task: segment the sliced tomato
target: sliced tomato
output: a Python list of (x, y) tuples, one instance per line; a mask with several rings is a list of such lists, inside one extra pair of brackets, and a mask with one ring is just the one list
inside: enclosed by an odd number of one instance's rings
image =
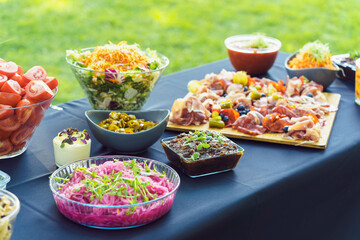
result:
[(9, 139), (3, 139), (5, 140), (0, 140), (0, 156), (2, 156), (8, 154), (13, 151), (13, 146)]
[(12, 133), (11, 131), (4, 131), (0, 130), (0, 140), (3, 140), (9, 138)]
[(48, 99), (52, 97), (54, 94), (50, 88), (49, 88), (45, 82), (41, 81), (31, 81), (30, 83), (26, 85), (25, 89), (27, 97), (29, 98), (40, 102)]
[(34, 126), (23, 126), (12, 133), (10, 137), (10, 140), (12, 144), (17, 145), (25, 141), (32, 135), (34, 128)]
[(0, 104), (9, 105), (15, 107), (18, 102), (20, 101), (21, 97), (21, 95), (12, 93), (4, 92), (0, 92)]
[(18, 109), (15, 110), (16, 114), (17, 121), (21, 123), (22, 124), (26, 122), (30, 117), (34, 109), (34, 106), (29, 106), (35, 103), (33, 103), (33, 102), (28, 99), (21, 99), (16, 106)]
[(18, 66), (18, 69), (17, 74), (21, 75), (21, 77), (24, 73), (22, 67)]
[(0, 130), (7, 131), (13, 131), (17, 130), (20, 126), (21, 125), (17, 120), (15, 115), (13, 115), (5, 119), (1, 120), (0, 121)]
[(6, 92), (13, 93), (21, 95), (21, 88), (20, 84), (17, 81), (10, 79), (4, 83), (0, 90), (3, 92)]
[(39, 105), (34, 108), (31, 115), (26, 123), (26, 125), (35, 126), (37, 126), (41, 121), (44, 115), (45, 115), (46, 109), (44, 109)]
[(0, 89), (8, 79), (8, 77), (6, 75), (0, 74)]
[(5, 75), (9, 78), (10, 78), (18, 71), (18, 67), (16, 63), (12, 62), (0, 62), (0, 73)]
[(29, 81), (28, 81), (20, 75), (17, 73), (15, 75), (10, 78), (13, 80), (14, 80), (19, 83), (19, 85), (23, 88), (27, 85)]
[(49, 87), (52, 91), (54, 89), (58, 86), (58, 82), (56, 78), (54, 77), (46, 77), (46, 79), (44, 81)]
[(45, 69), (40, 66), (34, 66), (26, 72), (23, 76), (25, 78), (29, 81), (36, 80), (40, 80), (44, 81), (46, 78), (46, 73)]
[(11, 110), (12, 106), (8, 105), (0, 104), (0, 120), (7, 118), (14, 114), (14, 110), (12, 108)]
[(13, 147), (13, 150), (14, 152), (23, 148), (24, 146), (25, 148), (26, 142), (27, 141), (23, 142)]

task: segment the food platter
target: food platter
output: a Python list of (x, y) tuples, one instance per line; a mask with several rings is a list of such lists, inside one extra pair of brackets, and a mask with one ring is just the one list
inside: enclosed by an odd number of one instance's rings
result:
[[(335, 120), (337, 111), (331, 112), (325, 116), (326, 122), (325, 126), (321, 128), (321, 137), (318, 142), (304, 141), (288, 139), (289, 138), (283, 138), (281, 133), (266, 133), (261, 135), (255, 136), (245, 134), (231, 128), (225, 128), (221, 129), (209, 128), (208, 124), (186, 126), (174, 124), (168, 124), (166, 129), (176, 131), (185, 131), (185, 132), (197, 130), (205, 130), (209, 129), (219, 131), (224, 135), (228, 137), (242, 139), (274, 143), (290, 145), (306, 147), (322, 149), (326, 149), (328, 141), (329, 140), (333, 124)], [(332, 106), (338, 107), (340, 102), (341, 94), (323, 92), (329, 102)]]

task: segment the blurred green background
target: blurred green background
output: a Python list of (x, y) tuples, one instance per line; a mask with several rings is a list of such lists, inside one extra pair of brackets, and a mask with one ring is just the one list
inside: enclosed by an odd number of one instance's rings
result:
[(281, 51), (295, 52), (306, 43), (317, 39), (329, 44), (332, 54), (344, 53), (357, 49), (359, 44), (360, 0), (332, 0), (328, 1), (318, 0), (289, 1), (283, 0), (247, 0), (213, 1), (199, 0), (191, 1), (163, 0), (159, 1), (151, 0), (144, 1), (136, 0), (129, 1), (99, 0), (94, 1), (80, 0), (21, 0), (17, 1), (0, 0), (0, 57), (8, 61), (14, 61), (26, 70), (35, 65), (42, 65), (49, 75), (57, 77), (60, 83), (59, 92), (53, 103), (57, 104), (83, 97), (83, 93), (64, 59), (66, 49), (74, 49), (102, 45), (110, 41), (116, 43), (124, 39), (131, 43), (136, 43), (145, 48), (149, 47), (169, 57), (171, 62), (164, 74), (167, 74), (226, 58), (227, 54), (223, 42), (226, 37), (239, 34), (260, 33), (277, 38), (282, 41)]

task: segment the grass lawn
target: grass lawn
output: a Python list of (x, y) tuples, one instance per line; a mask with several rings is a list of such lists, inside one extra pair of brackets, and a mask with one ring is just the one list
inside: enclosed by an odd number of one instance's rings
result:
[(85, 96), (65, 61), (65, 50), (102, 45), (110, 41), (116, 43), (124, 39), (131, 43), (136, 42), (145, 48), (149, 47), (169, 57), (171, 62), (164, 75), (225, 58), (227, 54), (223, 42), (226, 37), (233, 35), (260, 32), (283, 41), (281, 51), (293, 52), (299, 49), (307, 42), (318, 39), (329, 44), (333, 54), (337, 54), (359, 49), (360, 15), (360, 2), (356, 0), (331, 0), (327, 1), (319, 0), (288, 1), (284, 0), (252, 0), (208, 1), (204, 0), (188, 1), (165, 0), (161, 1), (147, 0), (118, 1), (108, 0), (104, 1), (70, 0), (22, 0), (18, 1), (0, 0), (0, 43), (0, 58), (13, 61), (22, 66), (26, 70), (35, 65), (41, 65), (47, 70), (48, 74), (56, 77), (60, 81), (59, 92), (53, 103), (57, 104)]

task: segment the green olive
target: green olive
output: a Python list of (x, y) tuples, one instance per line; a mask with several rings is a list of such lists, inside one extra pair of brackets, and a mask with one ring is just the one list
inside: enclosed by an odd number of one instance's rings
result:
[(256, 100), (256, 99), (260, 99), (261, 97), (261, 93), (257, 91), (252, 91), (250, 94), (250, 98)]

